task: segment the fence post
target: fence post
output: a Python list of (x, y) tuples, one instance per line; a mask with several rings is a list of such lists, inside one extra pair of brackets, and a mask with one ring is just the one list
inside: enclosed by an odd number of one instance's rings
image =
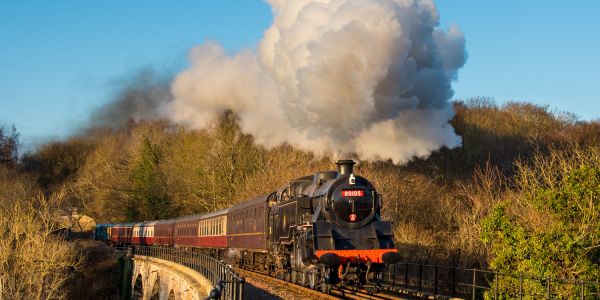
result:
[(418, 291), (421, 291), (422, 283), (422, 264), (419, 264), (419, 278)]
[(548, 274), (547, 279), (547, 295), (546, 299), (550, 299), (550, 294), (551, 286), (550, 281), (550, 277)]
[(476, 292), (476, 268), (474, 268), (473, 271), (473, 286), (472, 299), (475, 300)]
[(455, 297), (456, 295), (456, 268), (453, 267), (453, 282), (452, 280), (453, 285), (453, 289), (452, 296)]
[(498, 275), (498, 271), (495, 271), (495, 298), (493, 299), (498, 300), (498, 280), (499, 282)]
[(405, 288), (408, 288), (408, 263), (405, 263)]
[(519, 291), (519, 300), (522, 300), (522, 291), (523, 285), (522, 287), (523, 279), (523, 273), (520, 273)]
[(436, 264), (434, 273), (435, 287), (435, 293), (437, 296), (438, 292), (438, 267)]
[(584, 300), (585, 300), (585, 283), (583, 279), (581, 281), (581, 299)]

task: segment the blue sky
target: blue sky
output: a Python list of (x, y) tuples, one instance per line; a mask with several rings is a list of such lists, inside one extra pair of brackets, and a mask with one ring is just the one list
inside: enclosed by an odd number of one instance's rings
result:
[[(92, 110), (110, 100), (113, 83), (146, 66), (177, 71), (187, 66), (186, 50), (208, 39), (220, 40), (230, 53), (245, 47), (254, 47), (272, 20), (269, 6), (259, 0), (197, 1), (16, 1), (0, 0), (0, 124), (16, 124), (26, 148), (30, 148), (37, 142), (69, 136), (75, 126), (86, 120)], [(534, 102), (573, 112), (587, 120), (600, 118), (600, 92), (598, 88), (600, 61), (600, 30), (595, 19), (600, 7), (600, 1), (515, 1), (437, 0), (442, 29), (455, 22), (466, 35), (469, 58), (454, 86), (455, 98), (467, 98), (480, 95), (494, 97), (500, 102), (513, 100)]]

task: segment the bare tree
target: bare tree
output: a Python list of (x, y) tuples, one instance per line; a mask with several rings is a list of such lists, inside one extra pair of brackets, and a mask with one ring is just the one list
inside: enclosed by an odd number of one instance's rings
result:
[(65, 240), (59, 226), (54, 220), (57, 209), (63, 204), (64, 192), (59, 191), (47, 196), (36, 190), (34, 184), (28, 182), (26, 178), (14, 175), (5, 167), (0, 164), (0, 299), (66, 299), (66, 291), (63, 287), (65, 281), (81, 267), (82, 257), (79, 251), (73, 249), (72, 245)]
[(4, 164), (9, 166), (11, 168), (15, 167), (18, 161), (18, 157), (19, 139), (20, 135), (13, 124), (11, 128), (8, 128), (4, 125), (0, 126), (0, 164)]

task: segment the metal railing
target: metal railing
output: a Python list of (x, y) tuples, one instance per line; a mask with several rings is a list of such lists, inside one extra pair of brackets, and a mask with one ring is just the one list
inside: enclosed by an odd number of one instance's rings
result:
[(148, 256), (170, 261), (187, 267), (199, 273), (212, 283), (216, 287), (211, 292), (207, 299), (221, 299), (224, 295), (224, 299), (239, 300), (243, 299), (243, 295), (245, 279), (237, 274), (229, 267), (222, 262), (207, 255), (200, 253), (170, 248), (166, 248), (154, 246), (137, 246), (135, 247), (126, 247), (117, 249), (135, 255)]
[(474, 269), (466, 269), (429, 265), (405, 263), (399, 263), (390, 267), (384, 283), (390, 286), (416, 290), (440, 295), (458, 297), (469, 299), (546, 299), (551, 300), (574, 299), (600, 299), (600, 282), (523, 274), (513, 274), (494, 271)]

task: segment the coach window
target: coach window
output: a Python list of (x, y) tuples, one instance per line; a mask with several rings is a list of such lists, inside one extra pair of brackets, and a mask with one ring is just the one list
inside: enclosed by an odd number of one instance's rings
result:
[(260, 220), (261, 218), (260, 226), (261, 230), (262, 230), (264, 222), (262, 222), (262, 221), (264, 217), (264, 207), (261, 207), (260, 210)]

